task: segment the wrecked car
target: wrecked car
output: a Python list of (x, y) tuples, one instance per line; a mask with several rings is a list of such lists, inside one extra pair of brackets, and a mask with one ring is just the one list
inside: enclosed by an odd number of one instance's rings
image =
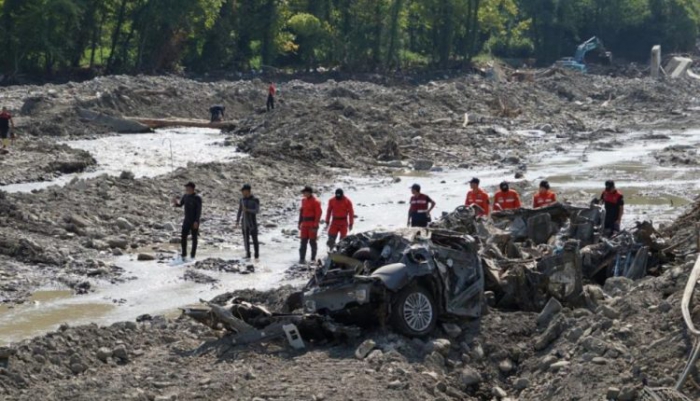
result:
[(484, 286), (484, 278), (478, 251), (478, 241), (473, 237), (452, 231), (433, 229), (407, 229), (394, 232), (371, 232), (349, 236), (340, 242), (289, 307), (291, 310), (302, 306), (305, 313), (315, 313), (329, 316), (338, 322), (367, 323), (367, 318), (376, 319), (383, 325), (388, 323), (397, 331), (408, 336), (419, 337), (431, 333), (439, 320), (477, 318), (481, 315)]

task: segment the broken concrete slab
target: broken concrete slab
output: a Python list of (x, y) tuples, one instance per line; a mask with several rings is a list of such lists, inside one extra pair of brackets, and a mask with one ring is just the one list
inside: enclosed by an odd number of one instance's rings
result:
[(687, 71), (693, 63), (692, 59), (684, 57), (673, 57), (667, 64), (665, 68), (666, 73), (668, 77), (673, 78), (679, 78), (686, 74)]
[(537, 321), (538, 325), (543, 326), (547, 325), (552, 318), (563, 309), (561, 304), (555, 297), (551, 297), (547, 303), (544, 308), (537, 317)]

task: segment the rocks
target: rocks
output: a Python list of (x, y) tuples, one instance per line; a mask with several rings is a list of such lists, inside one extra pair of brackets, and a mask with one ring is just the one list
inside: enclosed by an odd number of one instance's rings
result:
[(100, 347), (102, 348), (99, 348), (96, 354), (97, 359), (101, 360), (103, 362), (107, 362), (109, 358), (111, 358), (113, 354), (113, 351), (108, 348), (104, 347)]
[(601, 311), (604, 316), (610, 319), (619, 319), (621, 315), (621, 313), (617, 309), (612, 307), (612, 306), (607, 305), (603, 305), (602, 307), (601, 305)]
[(123, 217), (118, 217), (115, 222), (118, 227), (122, 230), (129, 231), (133, 231), (135, 227), (134, 226), (134, 225), (125, 218)]
[(371, 339), (367, 339), (356, 349), (355, 353), (355, 357), (361, 360), (366, 358), (367, 356), (376, 346), (377, 345), (375, 341)]
[(497, 386), (496, 386), (492, 388), (492, 393), (495, 397), (499, 399), (503, 399), (507, 397), (508, 396), (506, 391), (501, 388)]
[(109, 247), (113, 249), (117, 248), (120, 249), (125, 250), (128, 248), (129, 244), (129, 240), (125, 238), (108, 238), (106, 241)]
[(605, 400), (617, 400), (617, 398), (620, 393), (620, 389), (616, 387), (609, 387), (606, 392)]
[(468, 387), (479, 384), (482, 381), (481, 376), (478, 371), (473, 368), (469, 366), (465, 366), (460, 372), (459, 377), (460, 382), (466, 387)]
[(547, 325), (552, 318), (562, 310), (562, 306), (560, 302), (555, 298), (551, 297), (543, 309), (537, 317), (537, 321), (538, 325), (543, 326)]
[(134, 180), (135, 178), (135, 176), (133, 172), (129, 171), (122, 171), (119, 177), (122, 180)]
[(498, 365), (499, 370), (504, 374), (507, 374), (513, 371), (515, 367), (513, 363), (510, 359), (503, 359)]
[(560, 337), (560, 336), (564, 331), (566, 329), (567, 325), (564, 318), (559, 314), (549, 326), (543, 334), (538, 337), (535, 341), (534, 348), (539, 351), (546, 348), (553, 342)]
[(459, 337), (462, 332), (461, 328), (457, 325), (452, 323), (444, 323), (443, 322), (442, 327), (444, 331), (449, 337), (454, 339), (455, 338)]
[(424, 351), (425, 353), (437, 352), (444, 356), (448, 356), (451, 346), (451, 342), (447, 339), (436, 339), (430, 341), (426, 343)]
[(559, 361), (550, 365), (549, 369), (553, 371), (558, 371), (567, 367), (571, 364), (569, 361)]
[(152, 261), (156, 259), (154, 255), (150, 254), (140, 253), (137, 256), (137, 260), (140, 261)]
[(530, 380), (526, 378), (519, 378), (514, 382), (514, 386), (516, 390), (523, 390), (529, 387), (530, 385)]
[(115, 348), (112, 351), (113, 356), (123, 361), (127, 361), (128, 359), (128, 353), (127, 349), (125, 345), (120, 345)]
[(414, 160), (412, 164), (415, 171), (428, 171), (432, 168), (434, 164), (432, 161), (428, 160)]
[(75, 375), (80, 374), (88, 370), (87, 366), (81, 363), (73, 363), (70, 365), (70, 369)]
[(606, 280), (604, 286), (604, 291), (609, 294), (615, 296), (625, 293), (630, 290), (634, 283), (632, 280), (625, 277), (611, 277)]

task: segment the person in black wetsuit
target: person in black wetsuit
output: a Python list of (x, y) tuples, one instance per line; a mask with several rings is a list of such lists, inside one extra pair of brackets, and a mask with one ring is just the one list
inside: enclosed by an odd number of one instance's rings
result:
[(219, 122), (223, 121), (225, 108), (223, 105), (214, 105), (209, 109), (211, 116), (210, 122), (212, 123), (215, 122)]
[(200, 196), (195, 193), (195, 184), (189, 181), (185, 186), (185, 195), (179, 200), (176, 198), (173, 199), (173, 206), (178, 207), (184, 207), (184, 220), (182, 225), (181, 240), (182, 253), (181, 254), (183, 260), (186, 260), (187, 254), (187, 238), (191, 232), (192, 238), (192, 247), (190, 255), (193, 260), (196, 255), (199, 228), (202, 209), (202, 200)]
[(239, 202), (239, 208), (236, 220), (236, 227), (238, 227), (242, 220), (242, 232), (244, 239), (244, 243), (247, 259), (251, 259), (251, 254), (250, 243), (252, 238), (255, 260), (259, 259), (258, 227), (257, 216), (260, 210), (260, 204), (259, 199), (252, 195), (251, 190), (251, 185), (245, 184), (242, 188), (242, 197)]

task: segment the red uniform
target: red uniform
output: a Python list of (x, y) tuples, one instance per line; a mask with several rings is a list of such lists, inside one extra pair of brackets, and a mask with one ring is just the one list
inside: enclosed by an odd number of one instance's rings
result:
[(334, 197), (329, 200), (326, 216), (326, 223), (329, 227), (328, 232), (330, 236), (335, 237), (339, 232), (341, 240), (347, 236), (348, 228), (354, 225), (354, 212), (353, 205), (350, 199), (344, 196), (339, 199)]
[(271, 96), (275, 96), (276, 92), (276, 88), (274, 84), (271, 84), (268, 89), (268, 94)]
[(301, 239), (307, 239), (314, 240), (317, 238), (319, 223), (322, 217), (322, 208), (320, 200), (313, 195), (310, 197), (302, 199), (302, 205), (301, 205), (299, 222), (300, 226), (300, 235)]
[(509, 210), (521, 208), (521, 204), (519, 194), (515, 191), (510, 188), (507, 192), (499, 191), (495, 194), (494, 199), (495, 210)]
[(534, 195), (533, 204), (533, 208), (539, 208), (549, 206), (557, 201), (555, 193), (551, 191), (547, 190), (545, 193), (539, 192)]
[(478, 216), (489, 215), (490, 209), (490, 205), (489, 196), (487, 192), (480, 188), (475, 189), (468, 192), (465, 202), (465, 206), (477, 205), (483, 209), (483, 212), (476, 213)]

